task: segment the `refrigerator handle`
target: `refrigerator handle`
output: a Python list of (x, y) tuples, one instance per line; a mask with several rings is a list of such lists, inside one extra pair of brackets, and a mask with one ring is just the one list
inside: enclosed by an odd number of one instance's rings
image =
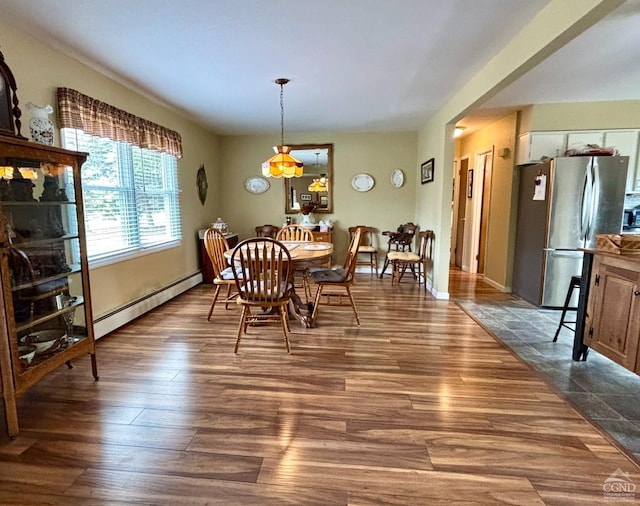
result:
[(579, 237), (581, 241), (584, 241), (586, 237), (590, 210), (591, 204), (590, 200), (592, 195), (591, 186), (591, 170), (586, 170), (583, 182), (581, 203), (580, 204), (579, 229)]
[(591, 241), (593, 232), (594, 220), (598, 210), (599, 195), (600, 191), (599, 178), (599, 167), (596, 159), (592, 157), (592, 164), (590, 170), (592, 175), (591, 190), (591, 201), (587, 231), (585, 238), (587, 242)]

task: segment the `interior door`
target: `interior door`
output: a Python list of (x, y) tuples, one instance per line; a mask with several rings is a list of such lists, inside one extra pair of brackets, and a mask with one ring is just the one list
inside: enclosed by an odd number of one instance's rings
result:
[(462, 268), (463, 260), (463, 248), (466, 217), (467, 181), (467, 174), (469, 162), (469, 158), (464, 158), (460, 160), (458, 175), (459, 184), (458, 185), (459, 190), (458, 194), (457, 211), (456, 235), (455, 252), (455, 265), (460, 268)]
[(480, 231), (478, 255), (478, 273), (484, 273), (485, 269), (485, 258), (487, 238), (487, 234), (489, 210), (490, 203), (492, 170), (492, 153), (490, 152), (483, 155), (484, 163), (482, 193), (482, 204), (480, 220)]

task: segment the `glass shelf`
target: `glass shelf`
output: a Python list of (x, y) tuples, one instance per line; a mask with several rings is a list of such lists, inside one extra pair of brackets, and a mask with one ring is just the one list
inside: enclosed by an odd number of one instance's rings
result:
[(19, 335), (34, 328), (39, 326), (48, 321), (55, 319), (72, 310), (80, 308), (84, 305), (84, 297), (78, 296), (76, 302), (71, 306), (66, 308), (53, 310), (53, 311), (45, 315), (22, 322), (18, 325), (16, 325), (16, 330)]
[(49, 276), (41, 278), (36, 281), (23, 283), (11, 287), (11, 291), (15, 292), (23, 290), (37, 286), (57, 281), (57, 280), (66, 278), (70, 275), (81, 272), (81, 268), (80, 265), (73, 265), (69, 267), (69, 271), (59, 273), (59, 274)]

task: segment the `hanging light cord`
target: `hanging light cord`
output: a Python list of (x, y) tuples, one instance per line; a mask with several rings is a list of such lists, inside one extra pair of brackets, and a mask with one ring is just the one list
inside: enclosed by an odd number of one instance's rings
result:
[(280, 98), (281, 120), (281, 145), (284, 145), (284, 116), (283, 95), (283, 89), (284, 83), (280, 83)]
[(284, 78), (279, 78), (274, 81), (280, 86), (280, 98), (281, 120), (281, 145), (284, 145), (284, 108), (283, 89), (284, 85), (288, 83), (290, 79)]

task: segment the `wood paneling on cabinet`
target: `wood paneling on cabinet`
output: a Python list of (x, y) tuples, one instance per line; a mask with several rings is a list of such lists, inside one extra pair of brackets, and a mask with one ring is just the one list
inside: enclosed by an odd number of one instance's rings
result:
[(640, 259), (612, 256), (596, 253), (591, 274), (584, 340), (585, 344), (630, 370), (640, 372), (638, 361), (638, 348), (640, 344)]

